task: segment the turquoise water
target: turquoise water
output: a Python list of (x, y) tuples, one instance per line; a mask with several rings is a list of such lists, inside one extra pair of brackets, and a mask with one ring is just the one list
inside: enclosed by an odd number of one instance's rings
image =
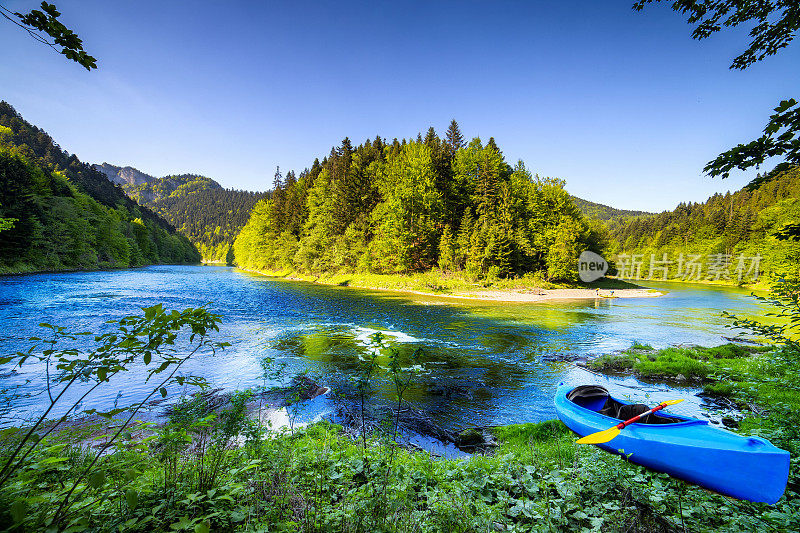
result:
[[(555, 417), (551, 396), (559, 382), (603, 383), (622, 395), (643, 401), (668, 394), (686, 397), (681, 412), (702, 417), (705, 408), (693, 389), (671, 390), (661, 384), (643, 384), (631, 379), (608, 379), (594, 375), (558, 359), (594, 355), (626, 348), (635, 340), (658, 347), (682, 343), (717, 345), (736, 333), (726, 328), (722, 310), (748, 315), (764, 311), (741, 289), (667, 283), (647, 284), (669, 292), (663, 297), (557, 301), (534, 304), (507, 304), (467, 301), (330, 286), (274, 279), (216, 266), (158, 266), (132, 270), (0, 277), (0, 353), (6, 354), (29, 348), (28, 337), (44, 333), (37, 325), (42, 321), (80, 331), (108, 331), (107, 321), (137, 312), (139, 308), (159, 303), (176, 309), (205, 305), (224, 317), (218, 338), (233, 345), (214, 357), (199, 357), (188, 362), (183, 371), (204, 376), (216, 387), (235, 389), (276, 383), (304, 369), (330, 382), (332, 375), (351, 376), (371, 348), (370, 334), (380, 330), (406, 356), (419, 347), (424, 348), (420, 374), (406, 397), (445, 426), (486, 425), (538, 421)], [(130, 404), (146, 392), (142, 369), (135, 369), (99, 390), (82, 405), (83, 409)], [(0, 369), (0, 388), (33, 392), (43, 391), (43, 367), (26, 365), (21, 373)], [(46, 400), (41, 394), (11, 404), (12, 414), (23, 418), (39, 411)], [(276, 380), (269, 377), (279, 365), (286, 367)], [(391, 391), (385, 386), (377, 393), (390, 399)]]

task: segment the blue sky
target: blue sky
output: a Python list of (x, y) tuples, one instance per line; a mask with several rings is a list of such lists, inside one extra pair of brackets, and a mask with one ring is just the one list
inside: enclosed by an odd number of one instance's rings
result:
[[(669, 210), (681, 201), (701, 201), (714, 192), (739, 189), (753, 174), (738, 174), (724, 181), (702, 177), (702, 166), (722, 150), (756, 137), (780, 99), (800, 96), (800, 45), (796, 44), (743, 72), (728, 70), (729, 62), (748, 45), (747, 29), (730, 30), (700, 43), (689, 38), (691, 27), (666, 5), (653, 5), (640, 14), (631, 10), (632, 0), (595, 1), (255, 2), (56, 0), (64, 22), (83, 38), (86, 50), (97, 58), (99, 69), (89, 72), (36, 42), (8, 22), (0, 19), (0, 97), (84, 161), (134, 166), (153, 175), (197, 171), (229, 187), (260, 190), (270, 188), (275, 168), (301, 170), (347, 135), (356, 143), (375, 136), (407, 138), (432, 126), (442, 134), (454, 117), (467, 137), (494, 137), (511, 164), (521, 158), (534, 173), (566, 179), (568, 191), (584, 198), (626, 209)], [(39, 4), (30, 0), (1, 0), (11, 10), (28, 11)]]

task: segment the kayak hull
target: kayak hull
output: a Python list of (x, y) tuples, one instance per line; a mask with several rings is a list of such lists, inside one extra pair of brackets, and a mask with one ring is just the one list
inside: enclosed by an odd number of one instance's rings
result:
[[(625, 455), (630, 461), (690, 482), (722, 494), (745, 500), (774, 504), (780, 499), (785, 489), (788, 478), (790, 459), (789, 453), (758, 437), (744, 437), (723, 429), (711, 426), (705, 421), (664, 413), (664, 415), (679, 419), (678, 423), (664, 424), (631, 423), (614, 439), (598, 446), (610, 452)], [(559, 419), (578, 435), (585, 436), (617, 425), (620, 420), (606, 416), (568, 400), (567, 395), (576, 387), (567, 385), (559, 385), (554, 402)]]

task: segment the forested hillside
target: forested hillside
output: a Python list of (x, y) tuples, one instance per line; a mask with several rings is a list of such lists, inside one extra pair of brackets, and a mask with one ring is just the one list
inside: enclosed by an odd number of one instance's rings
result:
[[(672, 263), (668, 265), (670, 277), (680, 277), (678, 258), (683, 254), (684, 258), (694, 255), (705, 258), (712, 257), (728, 262), (733, 270), (738, 256), (760, 257), (759, 267), (762, 272), (796, 272), (800, 266), (800, 243), (790, 240), (780, 239), (775, 236), (787, 224), (800, 221), (800, 168), (795, 168), (751, 191), (745, 188), (734, 193), (716, 194), (703, 203), (681, 203), (675, 210), (641, 217), (612, 219), (608, 224), (611, 236), (610, 251), (629, 255), (642, 254), (644, 258), (643, 272), (648, 273), (651, 254), (659, 261), (663, 261), (664, 253)], [(707, 271), (699, 279), (708, 278)]]
[(115, 268), (158, 263), (189, 263), (199, 261), (200, 255), (186, 238), (176, 233), (169, 223), (147, 209), (139, 206), (103, 175), (60, 148), (45, 132), (29, 124), (7, 102), (0, 102), (0, 272), (28, 272), (46, 270)]
[(641, 216), (652, 214), (644, 211), (627, 210), (614, 208), (606, 205), (593, 202), (575, 196), (571, 196), (572, 200), (581, 211), (587, 218), (608, 221), (618, 218)]
[(387, 143), (379, 137), (355, 147), (347, 138), (325, 158), (298, 175), (277, 173), (272, 198), (259, 201), (234, 245), (236, 263), (243, 267), (261, 270), (292, 270), (308, 273), (352, 272), (407, 273), (439, 268), (445, 271), (462, 271), (469, 279), (505, 277), (536, 272), (550, 280), (575, 280), (577, 255), (586, 248), (602, 251), (599, 224), (589, 224), (564, 189), (564, 181), (532, 175), (521, 161), (510, 167), (492, 137), (484, 144), (478, 137), (466, 144), (454, 120), (443, 140), (431, 127), (424, 138)]
[(226, 261), (235, 237), (246, 222), (256, 202), (268, 194), (222, 188), (215, 180), (199, 175), (191, 174), (175, 175), (158, 178), (145, 174), (131, 167), (119, 167), (104, 163), (94, 166), (111, 180), (119, 184), (128, 196), (161, 215), (192, 241), (200, 251), (204, 261)]

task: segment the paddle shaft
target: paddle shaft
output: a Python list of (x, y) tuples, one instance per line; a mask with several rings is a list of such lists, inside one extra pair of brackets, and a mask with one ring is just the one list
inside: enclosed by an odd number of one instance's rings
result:
[(621, 430), (630, 424), (634, 423), (643, 418), (655, 412), (664, 408), (668, 405), (670, 405), (666, 401), (647, 411), (628, 420), (624, 421), (617, 425), (615, 427)]

